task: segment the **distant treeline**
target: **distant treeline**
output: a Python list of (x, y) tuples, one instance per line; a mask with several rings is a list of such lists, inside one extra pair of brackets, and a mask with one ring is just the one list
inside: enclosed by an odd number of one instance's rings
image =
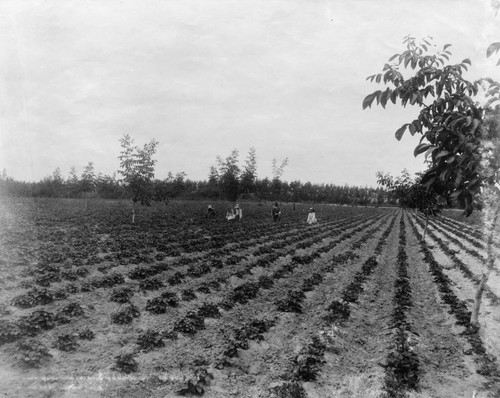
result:
[[(169, 173), (168, 178), (161, 180), (155, 179), (146, 189), (151, 190), (151, 197), (158, 202), (165, 202), (171, 199), (202, 200), (261, 200), (270, 201), (330, 203), (350, 205), (362, 205), (396, 204), (397, 200), (392, 200), (390, 194), (385, 189), (343, 185), (303, 183), (299, 181), (285, 182), (277, 178), (253, 179), (250, 183), (234, 185), (229, 193), (223, 181), (211, 178), (207, 181), (194, 181), (186, 178), (186, 173), (178, 173), (174, 175)], [(5, 170), (0, 176), (0, 195), (4, 196), (21, 197), (84, 198), (123, 199), (129, 198), (126, 188), (120, 180), (113, 176), (99, 174), (95, 175), (91, 163), (86, 169), (88, 173), (84, 173), (79, 178), (74, 172), (70, 172), (70, 176), (65, 180), (61, 175), (60, 169), (56, 169), (52, 175), (44, 178), (38, 182), (30, 182), (18, 181), (6, 175)]]

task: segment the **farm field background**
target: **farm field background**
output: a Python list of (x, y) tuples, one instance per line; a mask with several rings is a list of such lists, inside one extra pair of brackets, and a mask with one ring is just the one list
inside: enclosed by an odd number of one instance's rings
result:
[[(214, 203), (216, 218), (205, 218), (206, 202), (181, 202), (138, 208), (135, 225), (130, 223), (130, 203), (123, 201), (90, 201), (87, 208), (80, 200), (41, 200), (1, 198), (0, 357), (0, 392), (7, 396), (40, 397), (171, 397), (180, 393), (216, 397), (357, 397), (400, 396), (406, 388), (416, 387), (411, 397), (499, 397), (500, 319), (500, 275), (497, 267), (492, 273), (483, 299), (479, 331), (469, 325), (469, 313), (486, 254), (486, 244), (479, 221), (467, 222), (452, 211), (430, 221), (425, 242), (421, 238), (426, 220), (413, 212), (390, 208), (315, 206), (319, 224), (306, 226), (308, 204), (283, 205), (281, 222), (273, 223), (270, 204), (242, 203), (243, 221), (231, 223), (224, 221), (225, 203)], [(496, 236), (494, 250), (500, 254), (500, 242)]]

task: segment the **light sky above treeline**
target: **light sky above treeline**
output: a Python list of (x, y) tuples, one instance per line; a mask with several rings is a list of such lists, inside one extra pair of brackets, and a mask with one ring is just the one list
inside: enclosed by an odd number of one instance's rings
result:
[(438, 48), (450, 42), (453, 63), (469, 57), (473, 64), (465, 78), (472, 80), (487, 76), (500, 81), (500, 67), (495, 65), (498, 57), (486, 58), (487, 45), (500, 39), (500, 18), (493, 0), (354, 0), (350, 1), (300, 0), (171, 0), (4, 1), (0, 3), (0, 167), (17, 180), (38, 181), (59, 167), (65, 179), (73, 165), (79, 175), (90, 160), (96, 171), (111, 175), (119, 169), (120, 138), (128, 132), (139, 146), (154, 138), (159, 141), (155, 176), (160, 179), (183, 170), (191, 180), (207, 180), (210, 166), (215, 165), (217, 156), (225, 157), (237, 148), (242, 166), (251, 146), (257, 150), (258, 178), (272, 177), (272, 160), (290, 159), (282, 179), (290, 181), (376, 186), (376, 170), (399, 174), (405, 167), (412, 173), (424, 170), (423, 157), (413, 158), (413, 150), (421, 137), (405, 135), (399, 143), (393, 133), (404, 123), (415, 118), (419, 108), (404, 109), (394, 104), (362, 110), (363, 97), (384, 86), (367, 82), (365, 77), (380, 72), (391, 55), (404, 51), (403, 38), (409, 34), (417, 38), (431, 36)]

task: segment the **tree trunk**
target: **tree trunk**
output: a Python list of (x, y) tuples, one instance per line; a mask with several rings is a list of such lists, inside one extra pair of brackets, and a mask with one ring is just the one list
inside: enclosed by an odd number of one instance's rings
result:
[(475, 294), (473, 310), (472, 311), (470, 320), (470, 324), (474, 326), (479, 326), (479, 322), (478, 319), (479, 315), (482, 296), (485, 286), (489, 276), (489, 271), (488, 273), (484, 274), (483, 272), (482, 277)]
[(132, 224), (136, 223), (135, 222), (135, 204), (132, 200)]
[(498, 219), (500, 210), (500, 206), (496, 203), (491, 223), (490, 230), (487, 237), (487, 274), (483, 273), (482, 277), (475, 294), (474, 305), (471, 315), (470, 324), (475, 326), (479, 326), (479, 322), (478, 320), (483, 291), (488, 280), (489, 275), (494, 265), (495, 259), (495, 254), (493, 248), (493, 239), (495, 234), (496, 226)]

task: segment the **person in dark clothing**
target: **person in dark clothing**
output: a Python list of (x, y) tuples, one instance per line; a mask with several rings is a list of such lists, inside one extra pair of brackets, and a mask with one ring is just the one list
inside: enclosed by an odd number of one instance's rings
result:
[(211, 205), (208, 205), (206, 216), (206, 217), (211, 218), (209, 217), (214, 217), (215, 215), (215, 211)]
[(274, 206), (273, 204), (272, 213), (273, 221), (279, 221), (281, 214), (281, 212), (277, 202), (275, 202)]

